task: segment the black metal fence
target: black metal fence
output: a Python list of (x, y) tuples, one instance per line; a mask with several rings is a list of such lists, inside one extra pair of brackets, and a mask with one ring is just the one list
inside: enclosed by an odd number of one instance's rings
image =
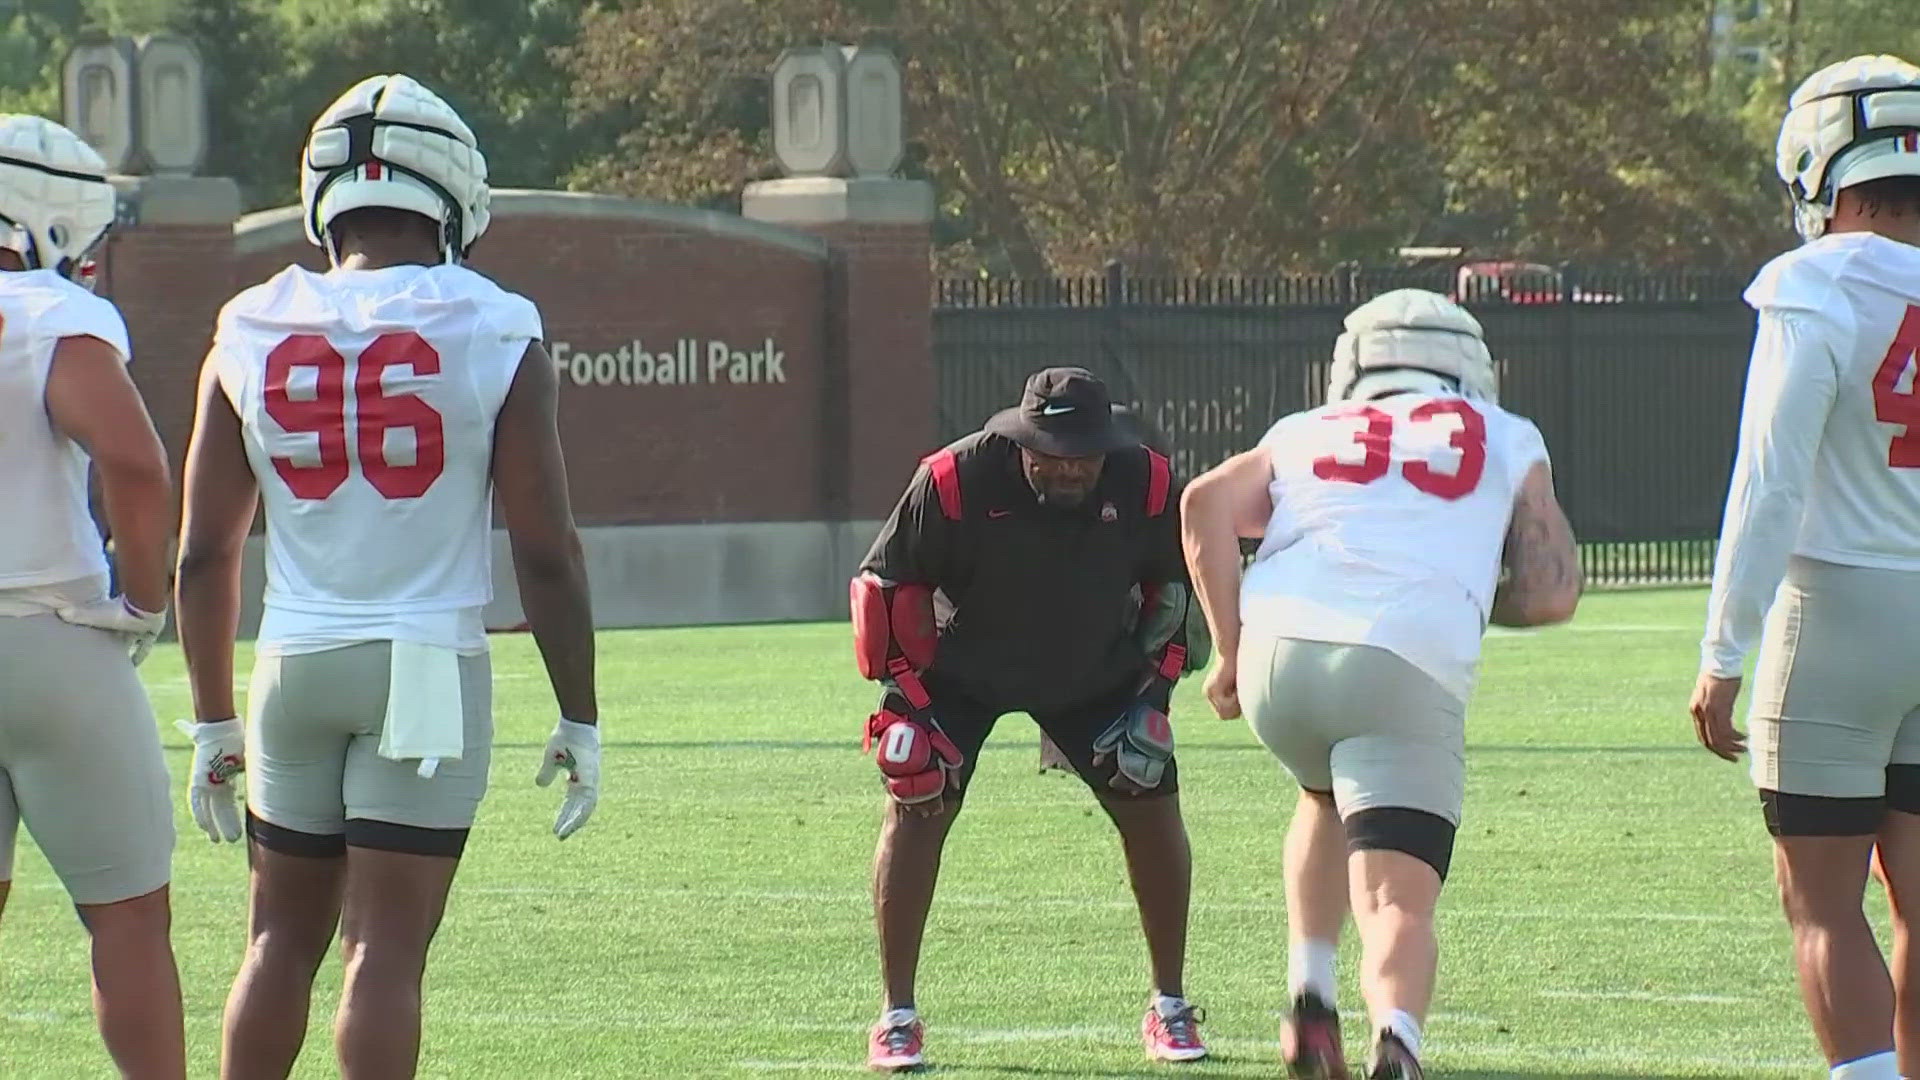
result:
[[(1502, 404), (1538, 423), (1554, 456), (1556, 484), (1582, 544), (1590, 581), (1609, 584), (1690, 582), (1707, 579), (1732, 457), (1753, 317), (1738, 296), (1744, 280), (1723, 273), (1579, 274), (1562, 269), (1548, 282), (1473, 283), (1466, 302), (1482, 322), (1499, 366)], [(1332, 343), (1351, 307), (1387, 289), (1412, 286), (1455, 294), (1462, 281), (1447, 270), (1356, 271), (1258, 279), (1144, 280), (1113, 272), (1098, 278), (1049, 281), (959, 281), (940, 284), (934, 323), (943, 435), (956, 439), (1016, 399), (1026, 374), (1050, 365), (1075, 364), (1094, 370), (1167, 435), (1179, 474), (1190, 477), (1256, 442), (1278, 417), (1322, 403)]]

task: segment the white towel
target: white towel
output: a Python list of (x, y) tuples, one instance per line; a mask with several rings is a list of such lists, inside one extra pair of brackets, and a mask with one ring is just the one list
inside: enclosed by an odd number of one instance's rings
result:
[(454, 649), (396, 640), (392, 644), (389, 696), (378, 754), (392, 760), (419, 760), (419, 776), (432, 778), (441, 759), (459, 759), (464, 751), (464, 715), (460, 682), (459, 655)]

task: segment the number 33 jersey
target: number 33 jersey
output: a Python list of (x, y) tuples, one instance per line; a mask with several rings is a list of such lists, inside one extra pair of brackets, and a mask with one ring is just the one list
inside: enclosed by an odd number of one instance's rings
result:
[(1385, 648), (1418, 667), (1463, 701), (1471, 691), (1515, 498), (1528, 472), (1548, 457), (1535, 425), (1490, 403), (1459, 397), (1403, 393), (1370, 402), (1339, 402), (1281, 419), (1260, 443), (1271, 455), (1273, 514), (1242, 588), (1242, 622), (1251, 633)]
[(409, 640), (472, 652), (486, 649), (482, 610), (491, 597), (491, 469), (496, 418), (529, 344), (543, 334), (535, 305), (465, 267), (410, 265), (371, 270), (333, 270), (322, 275), (294, 266), (231, 300), (220, 314), (212, 357), (222, 389), (241, 420), (249, 463), (259, 483), (267, 526), (265, 611), (259, 637), (263, 650), (282, 654), (318, 650), (360, 640)]
[(1703, 667), (1718, 675), (1738, 676), (1793, 553), (1834, 564), (1920, 571), (1920, 387), (1914, 386), (1915, 355), (1920, 346), (1920, 249), (1869, 233), (1841, 233), (1818, 239), (1771, 261), (1745, 293), (1760, 317), (1745, 390), (1738, 450), (1725, 512), (1703, 647)]

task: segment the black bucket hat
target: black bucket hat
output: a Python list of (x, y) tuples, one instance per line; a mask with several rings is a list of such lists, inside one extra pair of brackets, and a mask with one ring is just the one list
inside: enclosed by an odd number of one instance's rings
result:
[(1115, 420), (1107, 386), (1085, 368), (1060, 367), (1041, 370), (1028, 378), (1020, 405), (996, 413), (984, 427), (988, 433), (1002, 436), (1034, 452), (1059, 457), (1089, 457), (1138, 445), (1138, 439)]

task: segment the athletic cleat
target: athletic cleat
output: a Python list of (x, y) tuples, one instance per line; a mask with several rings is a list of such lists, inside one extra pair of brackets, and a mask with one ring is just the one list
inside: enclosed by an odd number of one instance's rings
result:
[(1350, 1074), (1345, 1062), (1338, 1013), (1313, 992), (1302, 992), (1296, 996), (1281, 1026), (1281, 1053), (1289, 1076), (1295, 1080), (1349, 1080)]
[(1418, 1061), (1395, 1034), (1387, 1030), (1382, 1030), (1377, 1035), (1372, 1053), (1368, 1080), (1424, 1080), (1424, 1071)]
[(916, 1018), (905, 1023), (889, 1025), (883, 1021), (875, 1025), (870, 1032), (868, 1068), (875, 1071), (894, 1072), (917, 1070), (923, 1063), (924, 1024)]
[(1150, 1059), (1163, 1062), (1186, 1062), (1206, 1058), (1208, 1051), (1200, 1036), (1199, 1025), (1204, 1019), (1204, 1014), (1189, 1005), (1171, 1017), (1163, 1018), (1156, 1007), (1150, 1005), (1142, 1021), (1141, 1030), (1144, 1047)]

